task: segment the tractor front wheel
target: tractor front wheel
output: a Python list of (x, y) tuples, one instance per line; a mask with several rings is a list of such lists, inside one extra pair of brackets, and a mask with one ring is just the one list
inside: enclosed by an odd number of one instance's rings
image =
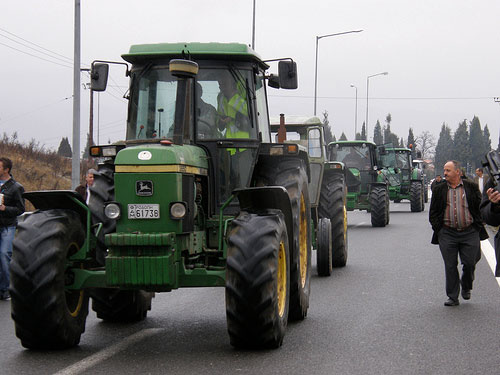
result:
[(339, 174), (334, 174), (324, 178), (321, 190), (318, 212), (320, 217), (329, 218), (331, 222), (332, 236), (332, 250), (333, 254), (332, 263), (333, 267), (343, 267), (346, 265), (348, 253), (347, 228), (347, 209), (346, 194), (347, 188), (344, 181), (344, 176)]
[(228, 240), (226, 284), (226, 312), (228, 329), (231, 345), (236, 347), (253, 348), (276, 348), (281, 346), (287, 325), (289, 307), (290, 277), (288, 236), (283, 214), (278, 210), (267, 210), (259, 213), (250, 213), (243, 211), (232, 222)]
[(332, 253), (331, 230), (331, 224), (330, 219), (326, 218), (321, 218), (318, 223), (317, 240), (317, 271), (319, 276), (330, 276), (332, 272)]
[(86, 318), (88, 314), (88, 294), (83, 290), (69, 290), (64, 287), (72, 277), (67, 271), (67, 258), (77, 252), (84, 243), (85, 235), (79, 215), (74, 211), (58, 209), (44, 211), (38, 211), (28, 216), (25, 221), (19, 224), (17, 235), (13, 243), (13, 254), (11, 264), (11, 279), (12, 317), (15, 323), (16, 334), (24, 347), (32, 349), (64, 349), (78, 345), (81, 335), (85, 329)]
[(420, 212), (424, 210), (424, 197), (423, 193), (422, 184), (421, 182), (412, 182), (410, 188), (410, 200), (411, 212)]
[(384, 227), (388, 224), (389, 218), (388, 198), (387, 189), (383, 186), (374, 186), (371, 191), (370, 196), (370, 204), (371, 222), (373, 227)]

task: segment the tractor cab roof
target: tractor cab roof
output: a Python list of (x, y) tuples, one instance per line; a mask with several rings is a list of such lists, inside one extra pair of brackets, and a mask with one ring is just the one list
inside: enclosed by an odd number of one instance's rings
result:
[[(315, 116), (307, 116), (287, 115), (285, 118), (285, 125), (287, 129), (293, 131), (294, 128), (305, 128), (315, 126), (323, 126), (323, 124), (319, 118)], [(277, 131), (280, 125), (280, 116), (274, 116), (270, 118), (271, 128), (272, 131)]]
[(209, 43), (186, 42), (182, 43), (167, 43), (149, 44), (131, 45), (129, 53), (121, 55), (123, 59), (130, 63), (136, 63), (145, 60), (168, 60), (176, 58), (195, 59), (206, 59), (225, 60), (246, 61), (255, 62), (265, 69), (269, 67), (260, 57), (255, 51), (245, 44), (235, 43)]
[(352, 141), (337, 141), (329, 143), (329, 146), (338, 145), (342, 147), (350, 147), (359, 146), (364, 144), (368, 146), (376, 147), (375, 143), (369, 141), (363, 140), (356, 140)]

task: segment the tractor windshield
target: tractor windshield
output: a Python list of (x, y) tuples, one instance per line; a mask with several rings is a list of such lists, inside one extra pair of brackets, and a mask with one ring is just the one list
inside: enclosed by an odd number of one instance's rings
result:
[(410, 164), (409, 153), (408, 153), (404, 151), (397, 151), (396, 154), (397, 167), (401, 169), (410, 169)]
[[(126, 138), (127, 140), (161, 138), (171, 138), (173, 135), (173, 129), (175, 114), (175, 106), (177, 94), (177, 78), (170, 73), (167, 66), (159, 66), (154, 68), (147, 67), (132, 74), (131, 96), (130, 107)], [(192, 86), (187, 90), (192, 92)]]
[(333, 160), (342, 162), (349, 168), (356, 168), (360, 170), (371, 170), (372, 164), (370, 157), (369, 148), (365, 144), (355, 145), (341, 145), (337, 144), (331, 148), (331, 153), (330, 160)]
[(176, 100), (185, 100), (187, 104), (184, 116), (184, 126), (190, 128), (184, 130), (184, 134), (193, 139), (192, 134), (196, 134), (196, 139), (233, 139), (238, 138), (257, 139), (257, 130), (251, 120), (249, 93), (253, 91), (247, 86), (253, 82), (251, 70), (237, 69), (232, 67), (208, 68), (201, 67), (195, 81), (189, 80), (185, 96), (179, 96), (177, 92), (178, 84), (178, 79), (170, 73), (167, 66), (146, 67), (141, 70), (133, 71), (132, 76), (130, 109), (127, 130), (127, 140), (161, 138), (172, 138), (173, 134), (176, 105)]

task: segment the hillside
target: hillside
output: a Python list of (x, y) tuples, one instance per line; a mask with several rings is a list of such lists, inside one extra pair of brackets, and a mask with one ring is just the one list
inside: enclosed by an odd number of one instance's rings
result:
[[(25, 191), (46, 190), (66, 190), (71, 189), (71, 159), (57, 155), (56, 151), (48, 151), (33, 140), (28, 144), (22, 144), (18, 141), (15, 133), (9, 138), (5, 133), (0, 140), (0, 156), (9, 158), (13, 161), (12, 176), (25, 187)], [(82, 181), (87, 168), (87, 163), (82, 163), (80, 176)], [(27, 203), (27, 210), (34, 209)]]

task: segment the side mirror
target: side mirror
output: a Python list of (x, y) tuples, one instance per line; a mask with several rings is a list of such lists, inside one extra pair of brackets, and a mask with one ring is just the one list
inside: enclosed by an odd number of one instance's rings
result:
[(91, 90), (100, 92), (106, 90), (107, 82), (108, 78), (109, 66), (108, 64), (103, 64), (97, 63), (92, 65), (91, 74)]
[(421, 151), (417, 151), (416, 153), (417, 159), (422, 159), (422, 155)]
[(278, 76), (271, 74), (269, 77), (268, 82), (268, 86), (274, 88), (279, 89), (280, 87), (280, 81), (279, 76)]
[(279, 83), (280, 87), (284, 89), (297, 89), (298, 87), (297, 66), (295, 62), (291, 61), (281, 61), (278, 63)]

